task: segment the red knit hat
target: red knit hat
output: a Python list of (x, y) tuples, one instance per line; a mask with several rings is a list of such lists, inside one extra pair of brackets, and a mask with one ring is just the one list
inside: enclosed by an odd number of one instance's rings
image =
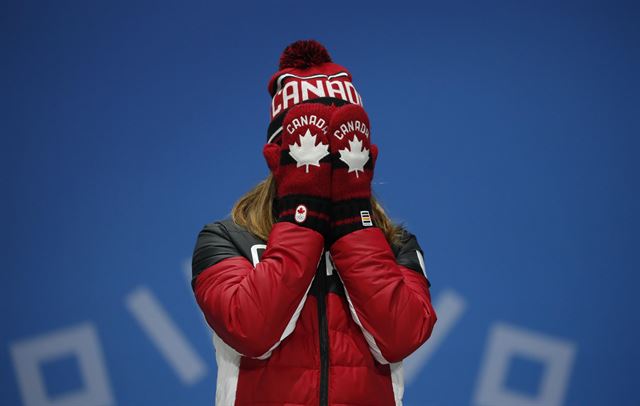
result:
[(323, 45), (314, 40), (301, 40), (290, 44), (284, 51), (280, 58), (279, 71), (272, 76), (268, 85), (268, 90), (272, 98), (270, 117), (271, 121), (268, 130), (268, 142), (279, 142), (279, 136), (282, 130), (282, 121), (287, 110), (296, 104), (308, 102), (341, 105), (349, 103), (362, 105), (362, 99), (352, 83), (352, 77), (346, 68), (332, 62), (331, 58)]

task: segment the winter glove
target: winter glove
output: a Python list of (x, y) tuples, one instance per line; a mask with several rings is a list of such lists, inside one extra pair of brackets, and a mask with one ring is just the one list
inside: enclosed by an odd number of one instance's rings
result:
[(332, 167), (331, 190), (331, 225), (329, 243), (331, 244), (346, 234), (365, 228), (374, 226), (372, 217), (371, 198), (371, 184), (374, 166), (378, 151), (376, 146), (370, 143), (369, 122), (368, 116), (360, 105), (349, 104), (336, 109), (331, 118), (329, 126), (329, 139)]
[(278, 222), (289, 222), (316, 230), (326, 237), (329, 231), (331, 164), (327, 134), (330, 117), (335, 107), (314, 103), (305, 103), (293, 107), (287, 112), (283, 122), (280, 144), (270, 143), (264, 146), (263, 153), (268, 165), (274, 175), (276, 186), (275, 210)]

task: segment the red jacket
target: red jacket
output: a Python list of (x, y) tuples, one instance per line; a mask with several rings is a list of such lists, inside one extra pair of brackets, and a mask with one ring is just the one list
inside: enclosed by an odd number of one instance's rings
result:
[(406, 231), (401, 246), (390, 247), (381, 230), (374, 227), (353, 232), (336, 241), (326, 252), (323, 237), (315, 231), (290, 223), (275, 223), (266, 244), (232, 222), (227, 220), (206, 225), (199, 234), (193, 257), (193, 286), (196, 299), (214, 333), (218, 369), (216, 405), (332, 405), (385, 406), (401, 404), (403, 392), (402, 361), (429, 338), (437, 318), (431, 303), (428, 280), (424, 268), (423, 255), (415, 237)]

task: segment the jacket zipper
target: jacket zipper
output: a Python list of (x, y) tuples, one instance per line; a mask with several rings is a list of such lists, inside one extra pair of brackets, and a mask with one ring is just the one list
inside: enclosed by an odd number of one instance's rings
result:
[(319, 297), (317, 298), (318, 308), (319, 333), (320, 349), (320, 361), (321, 365), (320, 374), (320, 406), (328, 406), (328, 369), (329, 365), (328, 352), (328, 326), (326, 314), (326, 304), (325, 300), (326, 294), (326, 275), (324, 263), (322, 263), (318, 270), (320, 279)]

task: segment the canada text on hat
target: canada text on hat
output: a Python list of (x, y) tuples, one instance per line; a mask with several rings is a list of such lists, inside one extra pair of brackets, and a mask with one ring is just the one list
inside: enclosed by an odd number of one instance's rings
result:
[(342, 105), (348, 103), (362, 105), (362, 98), (353, 85), (351, 75), (347, 69), (337, 64), (333, 63), (325, 47), (316, 41), (312, 40), (303, 40), (292, 43), (285, 49), (280, 59), (279, 70), (270, 79), (268, 89), (272, 98), (270, 116), (271, 120), (268, 131), (268, 142), (276, 142), (282, 130), (282, 121), (287, 110), (297, 104), (311, 101), (326, 104)]

